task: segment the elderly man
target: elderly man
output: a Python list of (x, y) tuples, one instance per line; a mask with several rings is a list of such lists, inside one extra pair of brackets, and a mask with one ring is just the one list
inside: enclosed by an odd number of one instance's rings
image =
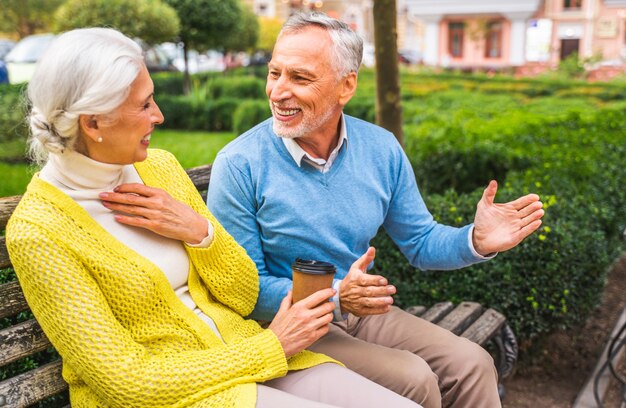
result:
[(356, 372), (426, 407), (498, 407), (497, 376), (491, 356), (480, 346), (392, 306), (395, 289), (384, 277), (365, 273), (376, 254), (368, 245), (382, 225), (412, 265), (424, 269), (456, 269), (489, 259), (499, 252), (512, 248), (540, 226), (543, 209), (538, 197), (532, 194), (504, 204), (493, 204), (498, 185), (492, 180), (478, 205), (474, 223), (462, 228), (454, 228), (436, 223), (426, 207), (417, 187), (410, 163), (392, 134), (372, 124), (344, 115), (342, 109), (355, 93), (362, 54), (362, 40), (345, 24), (319, 13), (295, 15), (288, 20), (279, 35), (270, 61), (266, 89), (273, 116), (236, 139), (223, 149), (215, 160), (208, 198), (208, 207), (255, 261), (260, 275), (260, 296), (252, 317), (270, 321), (292, 285), (290, 264), (298, 257), (330, 261), (336, 265), (335, 319), (328, 333), (309, 348), (334, 357)]

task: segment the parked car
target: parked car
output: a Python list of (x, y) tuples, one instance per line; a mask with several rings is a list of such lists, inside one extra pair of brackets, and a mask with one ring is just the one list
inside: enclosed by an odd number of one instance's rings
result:
[(0, 60), (0, 84), (5, 84), (9, 82), (8, 79), (8, 72), (5, 65), (4, 61)]
[[(6, 60), (10, 83), (19, 83), (28, 82), (34, 73), (36, 63), (41, 57), (54, 39), (56, 35), (47, 33), (49, 34), (39, 34), (28, 36), (19, 41), (7, 55)], [(136, 39), (137, 43), (142, 47), (145, 57), (146, 66), (150, 72), (174, 71), (178, 71), (166, 53), (158, 46), (150, 46), (144, 43), (140, 40)]]
[[(216, 71), (220, 72), (226, 70), (226, 61), (223, 53), (215, 50), (210, 50), (203, 52), (199, 52), (195, 50), (188, 50), (188, 72), (191, 74), (210, 71)], [(180, 71), (185, 71), (185, 65), (183, 53), (183, 47), (182, 43), (165, 42), (157, 46), (166, 53), (171, 60), (173, 65)]]
[(5, 57), (11, 49), (15, 46), (16, 42), (8, 39), (0, 39), (0, 61), (4, 61)]
[(142, 48), (145, 57), (145, 61), (148, 71), (152, 73), (159, 72), (176, 72), (180, 70), (174, 65), (173, 60), (170, 56), (168, 50), (160, 44), (154, 45), (150, 45), (137, 38), (135, 40)]
[(28, 82), (32, 76), (37, 62), (56, 36), (53, 34), (36, 34), (24, 38), (17, 43), (5, 57), (10, 83), (14, 84), (19, 83)]
[(418, 64), (422, 62), (422, 56), (420, 52), (416, 50), (412, 49), (402, 49), (398, 51), (398, 62), (408, 65)]

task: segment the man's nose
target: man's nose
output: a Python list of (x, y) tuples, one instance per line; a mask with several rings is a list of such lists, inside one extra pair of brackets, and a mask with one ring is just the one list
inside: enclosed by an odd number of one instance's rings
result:
[(289, 99), (292, 95), (289, 82), (284, 76), (282, 76), (275, 80), (271, 86), (270, 100), (275, 101)]

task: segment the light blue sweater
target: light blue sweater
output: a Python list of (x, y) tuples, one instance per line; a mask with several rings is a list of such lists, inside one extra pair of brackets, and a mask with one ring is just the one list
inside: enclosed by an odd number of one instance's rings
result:
[(331, 262), (338, 268), (335, 278), (340, 279), (346, 275), (351, 264), (363, 254), (382, 225), (412, 265), (421, 269), (455, 269), (485, 260), (473, 251), (468, 236), (471, 226), (455, 228), (436, 223), (426, 207), (417, 187), (414, 174), (408, 159), (392, 134), (382, 128), (346, 115), (347, 140), (329, 171), (324, 174), (305, 162), (299, 167), (287, 150), (281, 139), (273, 133), (271, 117), (225, 146), (214, 162), (208, 196), (208, 207), (220, 222), (246, 250), (257, 265), (260, 277), (260, 298), (251, 317), (262, 320), (271, 320), (291, 286), (291, 265), (297, 257)]

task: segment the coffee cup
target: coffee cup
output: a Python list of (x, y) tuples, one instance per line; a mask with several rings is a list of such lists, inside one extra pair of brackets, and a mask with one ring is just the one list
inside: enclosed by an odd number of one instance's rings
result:
[(316, 292), (323, 289), (332, 287), (333, 280), (336, 269), (333, 264), (326, 262), (314, 260), (307, 260), (299, 258), (292, 264), (293, 295), (293, 303), (303, 299)]

